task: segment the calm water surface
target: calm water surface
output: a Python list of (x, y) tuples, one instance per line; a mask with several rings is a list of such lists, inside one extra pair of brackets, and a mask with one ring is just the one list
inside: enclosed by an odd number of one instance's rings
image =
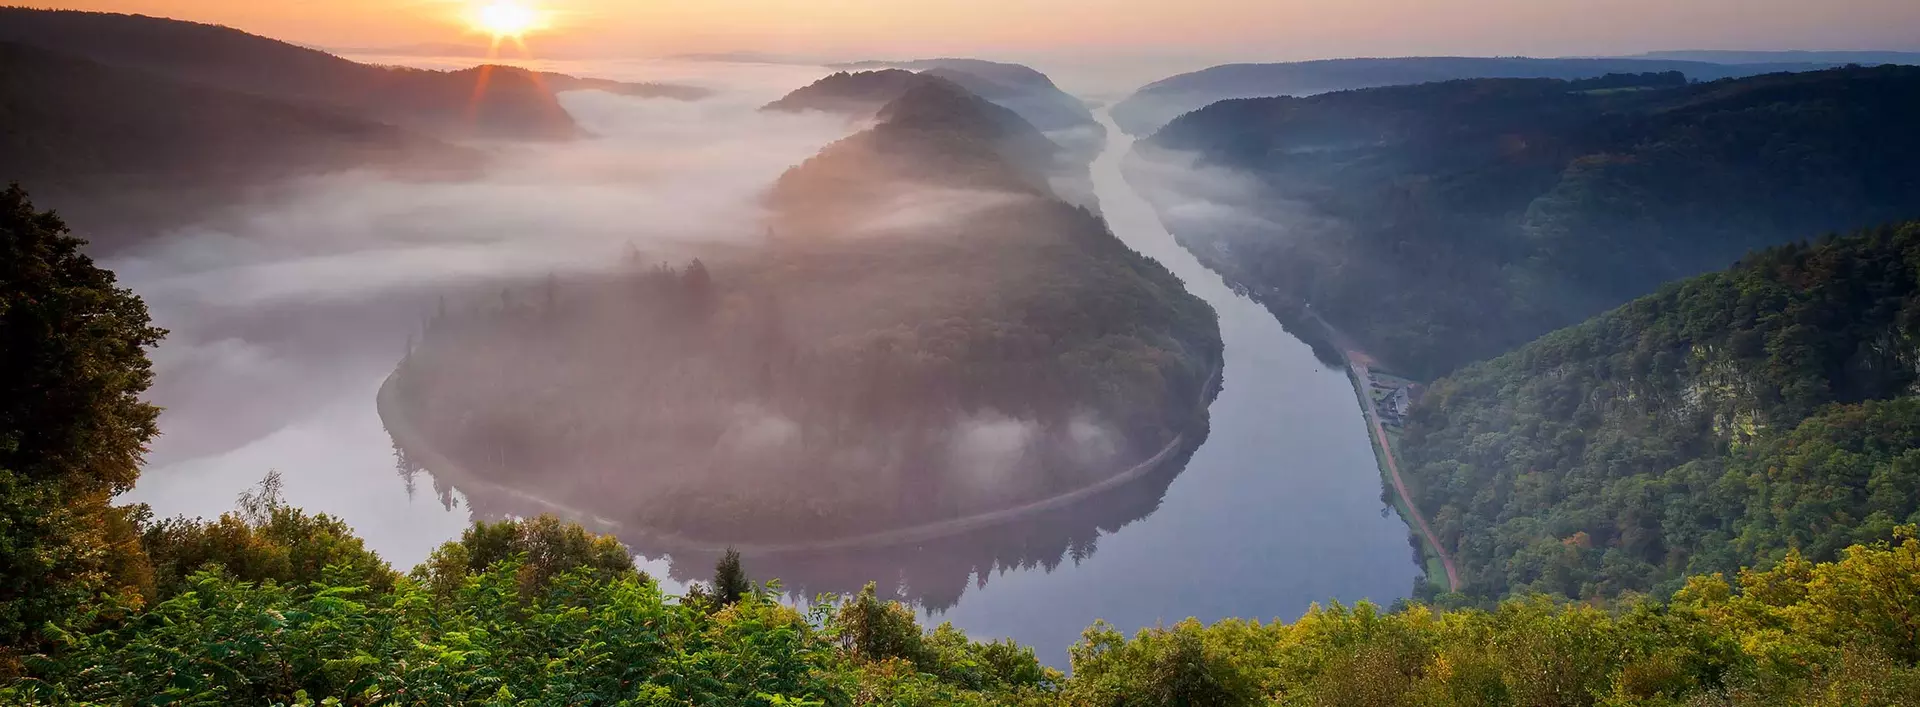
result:
[[(870, 580), (980, 638), (1009, 637), (1037, 648), (1044, 661), (1064, 666), (1067, 647), (1097, 618), (1127, 631), (1195, 616), (1206, 621), (1232, 616), (1294, 620), (1314, 601), (1392, 601), (1407, 595), (1417, 574), (1403, 522), (1385, 510), (1367, 431), (1346, 376), (1320, 362), (1260, 306), (1235, 294), (1177, 244), (1119, 172), (1133, 141), (1108, 121), (1109, 145), (1094, 167), (1095, 189), (1117, 236), (1167, 266), (1220, 313), (1226, 360), (1222, 391), (1211, 409), (1211, 433), (1183, 465), (1076, 508), (959, 538), (878, 551), (747, 559), (755, 577), (779, 576), (798, 594), (852, 590)], [(373, 406), (375, 392), (437, 295), (429, 288), (390, 287), (379, 295), (283, 300), (269, 306), (223, 306), (220, 287), (272, 277), (272, 273), (157, 273), (135, 259), (110, 265), (153, 304), (156, 318), (176, 334), (157, 356), (163, 434), (130, 501), (150, 503), (159, 515), (217, 515), (269, 470), (280, 470), (291, 503), (342, 518), (394, 565), (406, 569), (479, 517), (520, 513), (509, 501), (468, 497), (424, 471), (401, 466)], [(709, 556), (680, 556), (637, 545), (648, 570), (675, 590), (711, 565)]]

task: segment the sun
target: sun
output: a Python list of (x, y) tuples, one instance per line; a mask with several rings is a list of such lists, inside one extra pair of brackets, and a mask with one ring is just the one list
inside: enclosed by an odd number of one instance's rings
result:
[(496, 39), (521, 37), (528, 33), (542, 28), (544, 23), (540, 12), (531, 6), (518, 0), (492, 0), (480, 6), (474, 11), (472, 19), (475, 29), (493, 35)]

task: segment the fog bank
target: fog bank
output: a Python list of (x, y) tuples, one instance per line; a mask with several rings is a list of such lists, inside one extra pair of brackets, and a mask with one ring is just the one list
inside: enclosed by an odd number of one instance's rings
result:
[(818, 76), (814, 68), (648, 63), (644, 65), (565, 66), (567, 72), (628, 80), (681, 80), (714, 88), (718, 95), (700, 102), (634, 98), (596, 92), (563, 93), (562, 103), (594, 137), (570, 143), (480, 144), (491, 158), (485, 173), (467, 181), (421, 181), (356, 171), (307, 179), (194, 226), (169, 231), (104, 263), (149, 304), (156, 322), (171, 333), (154, 354), (157, 382), (149, 397), (166, 409), (141, 482), (127, 500), (152, 503), (157, 514), (213, 515), (231, 508), (234, 495), (275, 467), (286, 472), (287, 492), (311, 510), (341, 515), (402, 566), (466, 524), (464, 509), (437, 515), (394, 506), (394, 466), (372, 405), (372, 395), (441, 298), (497, 289), (501, 283), (611, 266), (633, 251), (667, 261), (764, 239), (760, 195), (784, 170), (859, 127), (833, 116), (760, 113), (757, 106)]

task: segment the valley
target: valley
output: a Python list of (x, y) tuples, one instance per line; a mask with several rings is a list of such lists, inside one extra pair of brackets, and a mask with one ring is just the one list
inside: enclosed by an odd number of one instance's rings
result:
[[(1514, 13), (1354, 3), (1282, 18), (1273, 8), (1129, 6), (1124, 26), (975, 6), (659, 7), (585, 0), (454, 0), (389, 7), (200, 0), (132, 15), (147, 0), (76, 0), (0, 13), (0, 704), (76, 704), (1255, 707), (1261, 705), (1908, 707), (1920, 690), (1920, 181), (1920, 58), (1884, 32), (1920, 11), (1860, 6), (1815, 11), (1766, 0), (1706, 20), (1695, 0), (1623, 14), (1545, 5)], [(1853, 37), (1881, 48), (1785, 50)], [(1202, 45), (1172, 38), (1226, 19)], [(1555, 38), (1555, 16), (1591, 36)]]
[[(747, 555), (751, 568), (784, 580), (795, 596), (854, 591), (877, 577), (897, 577), (897, 595), (977, 635), (1012, 638), (1038, 648), (1046, 662), (1059, 665), (1078, 630), (1098, 618), (1137, 628), (1186, 618), (1258, 615), (1286, 618), (1329, 596), (1390, 602), (1411, 590), (1421, 569), (1411, 558), (1407, 527), (1384, 509), (1364, 422), (1343, 369), (1322, 363), (1259, 305), (1233, 291), (1174, 242), (1118, 170), (1133, 140), (1109, 125), (1108, 144), (1090, 170), (1101, 213), (1125, 245), (1162, 264), (1219, 314), (1226, 362), (1205, 430), (1165, 466), (1070, 504), (1031, 510), (1018, 519), (900, 542)], [(275, 307), (276, 334), (243, 328), (220, 334), (276, 351), (277, 360), (325, 338), (352, 343), (351, 354), (299, 360), (317, 385), (279, 392), (290, 406), (270, 414), (275, 425), (209, 446), (184, 447), (189, 438), (168, 439), (129, 500), (151, 503), (158, 514), (216, 515), (269, 469), (281, 470), (290, 503), (343, 518), (389, 561), (409, 565), (466, 526), (468, 517), (527, 516), (560, 509), (395, 456), (394, 444), (373, 403), (395, 355), (436, 304), (432, 290), (401, 290), (355, 305)], [(593, 522), (606, 513), (581, 513), (569, 517), (620, 536), (643, 556), (642, 566), (673, 588), (701, 577), (719, 548)], [(232, 396), (167, 396), (166, 426), (177, 433), (234, 425)], [(162, 389), (209, 388), (223, 372), (162, 369)], [(1114, 592), (1142, 573), (1170, 578), (1210, 573), (1233, 581), (1193, 587), (1162, 581)], [(1338, 572), (1274, 572), (1273, 567), (1331, 567)], [(543, 277), (529, 277), (527, 296), (536, 299)]]

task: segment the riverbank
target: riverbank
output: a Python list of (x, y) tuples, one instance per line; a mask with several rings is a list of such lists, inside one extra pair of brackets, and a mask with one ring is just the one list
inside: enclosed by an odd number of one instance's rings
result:
[[(1380, 414), (1377, 402), (1370, 391), (1374, 378), (1372, 368), (1378, 363), (1341, 332), (1308, 307), (1302, 307), (1303, 319), (1321, 333), (1332, 348), (1338, 352), (1351, 380), (1373, 443), (1378, 469), (1384, 484), (1393, 489), (1392, 505), (1407, 525), (1422, 540), (1424, 567), (1429, 582), (1446, 591), (1458, 591), (1460, 585), (1457, 568), (1438, 540), (1424, 516), (1417, 508), (1399, 471), (1391, 437)], [(1441, 572), (1434, 572), (1436, 562)]]
[[(1364, 352), (1342, 348), (1351, 378), (1373, 440), (1383, 479), (1394, 491), (1394, 508), (1423, 541), (1428, 581), (1447, 591), (1459, 591), (1460, 583), (1457, 568), (1438, 540), (1424, 516), (1416, 506), (1398, 469), (1392, 440), (1375, 399), (1370, 390), (1373, 379), (1369, 358)], [(1436, 560), (1442, 572), (1435, 574), (1433, 566)], [(1443, 576), (1444, 583), (1438, 581)]]

